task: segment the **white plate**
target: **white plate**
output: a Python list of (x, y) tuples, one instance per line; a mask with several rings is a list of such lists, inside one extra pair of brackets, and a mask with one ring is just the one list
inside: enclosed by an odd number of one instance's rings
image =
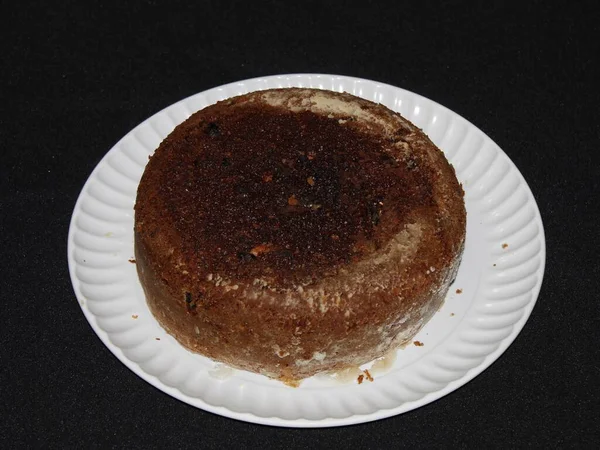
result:
[[(363, 79), (330, 75), (298, 74), (259, 78), (218, 87), (185, 99), (156, 114), (132, 130), (107, 153), (86, 182), (74, 209), (68, 240), (68, 258), (73, 286), (86, 318), (105, 345), (128, 367), (146, 381), (172, 396), (192, 405), (214, 413), (246, 421), (282, 426), (317, 427), (361, 423), (399, 414), (427, 404), (455, 390), (483, 371), (505, 351), (525, 324), (536, 302), (543, 276), (545, 257), (545, 244), (543, 227), (536, 203), (524, 179), (503, 151), (481, 131), (463, 118), (433, 101), (399, 88)], [(137, 186), (149, 156), (174, 127), (196, 111), (219, 100), (257, 90), (291, 86), (320, 88), (347, 92), (388, 106), (421, 127), (445, 153), (463, 184), (468, 215), (466, 248), (458, 276), (443, 306), (415, 339), (424, 343), (422, 347), (410, 346), (397, 352), (397, 359), (389, 371), (375, 377), (374, 382), (344, 384), (315, 376), (295, 389), (256, 374), (236, 370), (224, 379), (212, 360), (187, 352), (157, 324), (147, 307), (134, 265), (127, 261), (133, 257), (133, 209)]]

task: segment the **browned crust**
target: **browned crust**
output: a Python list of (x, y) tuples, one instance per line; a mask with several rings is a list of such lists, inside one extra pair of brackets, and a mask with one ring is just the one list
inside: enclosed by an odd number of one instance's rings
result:
[[(444, 156), (419, 129), (385, 107), (349, 95), (304, 89), (288, 89), (258, 92), (221, 102), (193, 115), (163, 142), (149, 163), (140, 184), (136, 206), (135, 253), (138, 271), (150, 308), (161, 324), (187, 348), (232, 366), (285, 380), (298, 380), (317, 373), (364, 363), (406, 343), (426, 323), (440, 306), (457, 271), (464, 244), (466, 217), (462, 189)], [(173, 224), (178, 214), (185, 216), (190, 209), (182, 208), (181, 185), (164, 181), (178, 177), (182, 183), (188, 182), (180, 167), (186, 154), (214, 144), (214, 131), (206, 127), (228, 115), (234, 131), (236, 118), (248, 118), (247, 111), (290, 119), (320, 117), (315, 126), (328, 130), (351, 147), (358, 135), (367, 143), (369, 155), (391, 155), (395, 169), (373, 169), (383, 184), (393, 174), (410, 180), (419, 190), (393, 190), (393, 198), (386, 198), (380, 224), (368, 224), (368, 210), (349, 232), (341, 224), (352, 211), (351, 202), (360, 202), (360, 195), (340, 207), (339, 216), (325, 225), (317, 221), (313, 226), (329, 226), (327, 233), (337, 237), (319, 247), (327, 257), (316, 261), (293, 246), (295, 238), (297, 246), (311, 244), (311, 236), (293, 236), (292, 243), (272, 243), (280, 237), (268, 230), (265, 239), (248, 247), (248, 256), (232, 260), (231, 255), (201, 259), (197, 256), (212, 245), (206, 236), (194, 236), (194, 228)], [(235, 134), (219, 142), (217, 149), (235, 160)], [(298, 260), (295, 267), (286, 255), (274, 254), (273, 247), (289, 245)], [(353, 105), (348, 112), (323, 104), (324, 99)], [(219, 197), (225, 208), (243, 209), (230, 197)], [(233, 236), (243, 227), (215, 225), (214, 232), (224, 229)], [(286, 206), (295, 207), (295, 193), (285, 197)], [(378, 187), (367, 186), (357, 193), (372, 195)], [(215, 170), (219, 184), (227, 183), (227, 175)], [(289, 178), (288, 186), (300, 193), (296, 180)], [(224, 239), (219, 248), (232, 249)], [(409, 207), (402, 208), (402, 194)], [(314, 186), (307, 180), (307, 189)]]

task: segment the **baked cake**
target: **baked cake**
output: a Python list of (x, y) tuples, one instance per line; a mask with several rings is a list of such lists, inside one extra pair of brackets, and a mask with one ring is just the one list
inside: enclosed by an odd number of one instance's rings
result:
[(139, 185), (135, 210), (135, 253), (139, 276), (151, 311), (163, 327), (188, 349), (236, 368), (247, 370), (292, 383), (322, 371), (334, 371), (361, 365), (409, 342), (441, 305), (457, 271), (464, 247), (466, 216), (462, 189), (449, 162), (421, 130), (388, 108), (347, 94), (320, 90), (291, 88), (255, 92), (222, 101), (193, 114), (164, 140), (149, 161)]

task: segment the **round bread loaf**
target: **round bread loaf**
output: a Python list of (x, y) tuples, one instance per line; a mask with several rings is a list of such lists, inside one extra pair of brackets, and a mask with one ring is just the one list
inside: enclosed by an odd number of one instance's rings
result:
[(462, 190), (453, 169), (438, 148), (416, 126), (388, 108), (350, 95), (321, 90), (290, 88), (255, 92), (220, 102), (195, 113), (172, 132), (151, 157), (139, 185), (135, 210), (135, 252), (139, 276), (151, 311), (162, 326), (188, 349), (233, 367), (256, 372), (291, 384), (319, 372), (340, 370), (365, 363), (407, 343), (440, 307), (457, 272), (464, 245), (466, 216)]

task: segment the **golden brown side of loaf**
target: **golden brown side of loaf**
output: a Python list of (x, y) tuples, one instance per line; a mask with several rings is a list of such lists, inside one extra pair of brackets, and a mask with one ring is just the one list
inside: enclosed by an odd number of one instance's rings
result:
[(409, 341), (439, 308), (458, 269), (464, 245), (466, 217), (462, 191), (453, 170), (440, 151), (417, 127), (383, 106), (349, 95), (320, 90), (291, 88), (256, 92), (219, 102), (192, 115), (165, 139), (148, 163), (138, 189), (135, 222), (135, 250), (138, 272), (151, 310), (163, 327), (187, 348), (227, 364), (290, 382), (322, 372), (363, 364)]

